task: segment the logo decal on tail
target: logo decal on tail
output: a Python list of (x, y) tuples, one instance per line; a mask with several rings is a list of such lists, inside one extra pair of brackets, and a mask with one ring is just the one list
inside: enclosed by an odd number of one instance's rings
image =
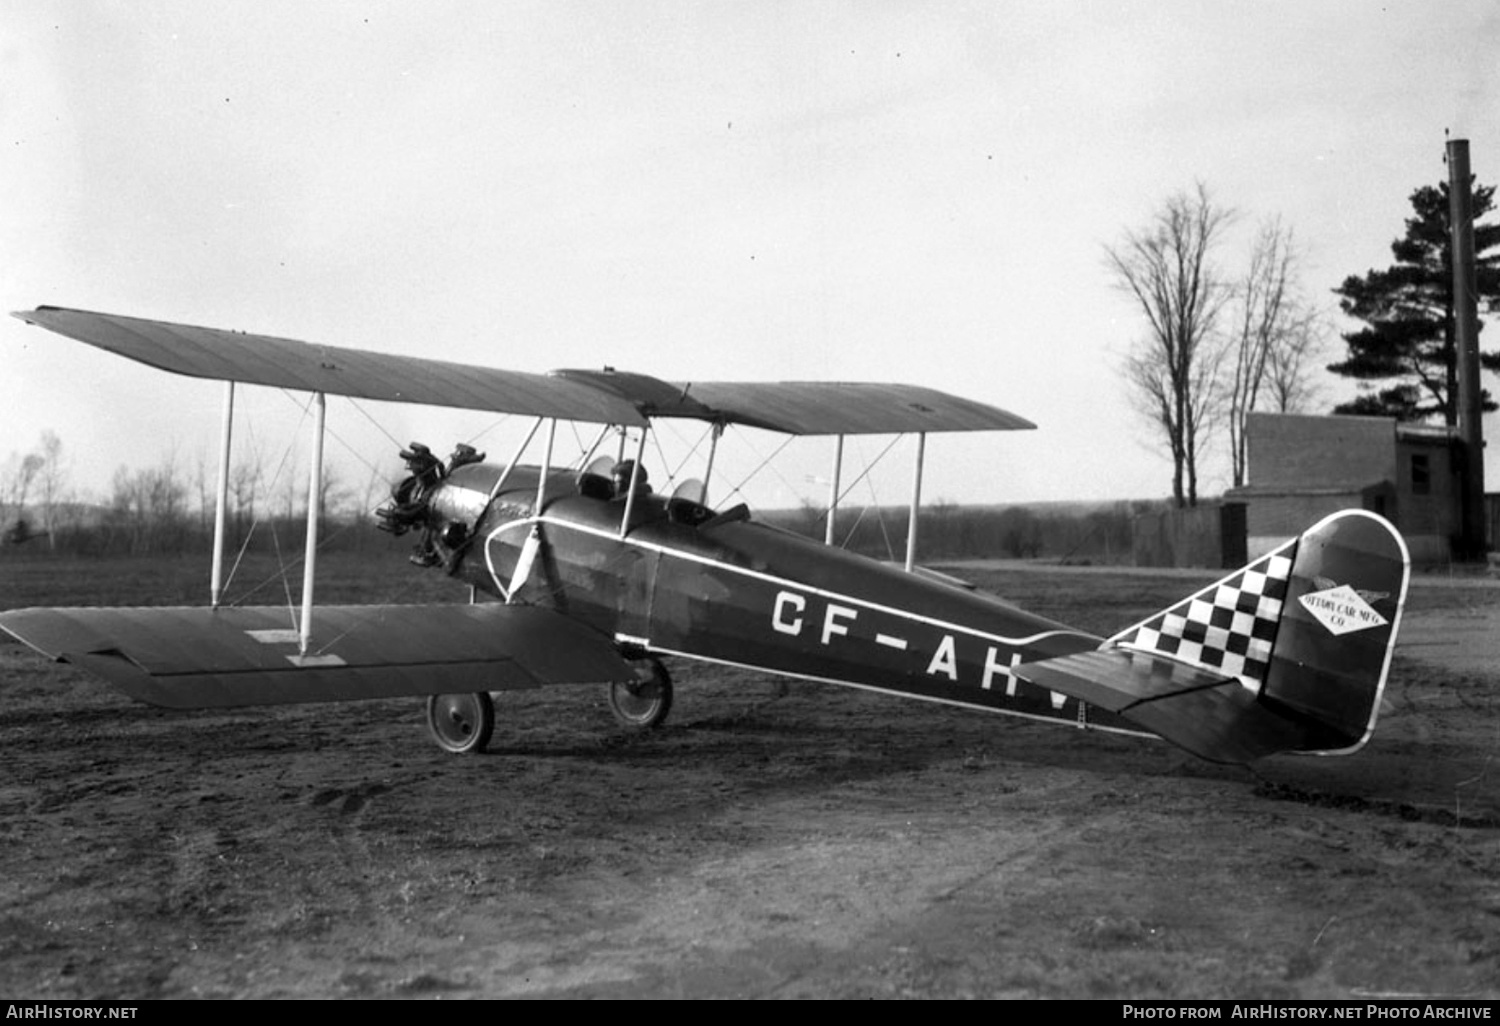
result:
[[(1386, 625), (1389, 621), (1372, 607), (1361, 593), (1347, 585), (1333, 586), (1331, 580), (1320, 578), (1317, 583), (1322, 584), (1326, 581), (1329, 586), (1320, 591), (1310, 592), (1300, 597), (1301, 604), (1331, 633), (1337, 636)], [(1382, 597), (1389, 593), (1375, 593)]]

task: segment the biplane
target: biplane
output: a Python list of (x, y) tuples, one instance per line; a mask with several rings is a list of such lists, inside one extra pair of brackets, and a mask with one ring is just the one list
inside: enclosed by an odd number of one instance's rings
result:
[[(603, 684), (617, 720), (631, 729), (658, 726), (672, 707), (671, 660), (696, 660), (1092, 729), (1159, 736), (1207, 760), (1238, 764), (1276, 753), (1344, 754), (1361, 748), (1375, 727), (1406, 593), (1410, 563), (1400, 534), (1374, 513), (1352, 510), (1332, 515), (1233, 574), (1109, 638), (1073, 629), (921, 568), (915, 561), (924, 443), (931, 433), (1027, 430), (1033, 423), (996, 407), (917, 386), (855, 383), (677, 383), (610, 369), (522, 373), (64, 308), (44, 307), (15, 315), (34, 325), (169, 372), (227, 382), (210, 604), (195, 608), (24, 609), (0, 613), (0, 627), (42, 654), (93, 672), (142, 702), (179, 709), (425, 696), (428, 727), (440, 747), (457, 754), (484, 751), (494, 731), (493, 692), (577, 683)], [(319, 606), (314, 601), (325, 395), (495, 411), (531, 417), (529, 433), (508, 461), (492, 462), (462, 444), (445, 460), (415, 443), (402, 452), (407, 472), (380, 513), (383, 528), (416, 539), (414, 562), (470, 588), (468, 604)], [(236, 384), (274, 386), (315, 396), (302, 609), (232, 606), (220, 601), (225, 493)], [(743, 503), (720, 509), (708, 504), (717, 440), (730, 424), (836, 440), (824, 541), (762, 523)], [(846, 436), (914, 433), (918, 442), (904, 566), (885, 563), (832, 546)], [(711, 438), (703, 476), (657, 493), (646, 480), (646, 438), (664, 419), (700, 421)], [(597, 426), (597, 440), (572, 466), (552, 465), (558, 421)], [(541, 459), (525, 462), (540, 433)]]

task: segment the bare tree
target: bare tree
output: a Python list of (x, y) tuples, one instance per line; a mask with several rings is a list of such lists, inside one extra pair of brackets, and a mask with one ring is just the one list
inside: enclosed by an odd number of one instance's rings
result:
[(1315, 312), (1304, 308), (1290, 322), (1280, 342), (1270, 353), (1265, 384), (1270, 409), (1283, 413), (1305, 412), (1315, 403), (1319, 391), (1310, 373), (1321, 362), (1319, 355), (1327, 330), (1322, 320)]
[(373, 511), (391, 497), (392, 483), (379, 465), (371, 464), (360, 499), (360, 507), (357, 514), (361, 521), (374, 521)]
[(1277, 218), (1263, 221), (1253, 243), (1249, 265), (1235, 292), (1236, 315), (1229, 342), (1225, 387), (1227, 398), (1233, 485), (1244, 485), (1248, 468), (1246, 428), (1249, 414), (1268, 405), (1280, 412), (1292, 412), (1305, 406), (1312, 393), (1308, 355), (1317, 341), (1317, 319), (1300, 293), (1297, 281), (1300, 257), (1292, 231)]
[(7, 520), (23, 520), (30, 492), (42, 469), (44, 461), (40, 454), (32, 453), (21, 456), (12, 453), (5, 465), (0, 485), (0, 512), (4, 513)]
[(263, 463), (259, 451), (252, 448), (249, 452), (239, 455), (231, 467), (229, 486), (235, 532), (241, 535), (257, 520), (256, 499), (263, 485), (264, 473)]
[(318, 487), (318, 507), (320, 516), (330, 519), (342, 519), (353, 499), (353, 490), (346, 482), (344, 474), (338, 461), (332, 458), (325, 458)]
[(61, 439), (50, 429), (43, 432), (40, 443), (40, 455), (43, 461), (37, 475), (38, 496), (42, 514), (42, 528), (47, 535), (49, 548), (56, 548), (58, 506), (62, 503), (66, 479), (66, 470)]
[(137, 554), (183, 550), (185, 529), (188, 525), (188, 486), (180, 479), (174, 454), (167, 454), (156, 467), (140, 469), (119, 466), (111, 480), (110, 514), (113, 526), (125, 533), (130, 553)]
[(198, 529), (202, 534), (207, 535), (213, 522), (217, 505), (217, 470), (210, 468), (210, 462), (204, 450), (199, 449), (194, 459), (192, 470), (192, 481), (193, 489), (197, 496)]
[(1214, 328), (1230, 290), (1213, 261), (1213, 252), (1234, 214), (1214, 203), (1206, 187), (1199, 182), (1192, 193), (1180, 192), (1168, 198), (1144, 228), (1129, 231), (1118, 245), (1106, 247), (1106, 258), (1119, 288), (1134, 298), (1148, 322), (1148, 333), (1126, 359), (1125, 370), (1135, 404), (1163, 434), (1173, 460), (1173, 495), (1178, 507), (1196, 505), (1199, 451), (1222, 407), (1219, 368), (1225, 350)]
[(282, 508), (281, 517), (288, 525), (297, 519), (299, 509), (305, 509), (305, 499), (307, 484), (307, 476), (300, 471), (297, 453), (289, 449), (284, 455), (270, 486), (279, 491), (279, 498)]

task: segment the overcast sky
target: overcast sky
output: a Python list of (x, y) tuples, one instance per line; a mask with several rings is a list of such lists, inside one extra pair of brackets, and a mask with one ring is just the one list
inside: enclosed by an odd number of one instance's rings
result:
[[(1444, 180), (1444, 129), (1469, 138), (1479, 181), (1500, 181), (1500, 7), (1491, 2), (768, 2), (62, 2), (7, 0), (0, 8), (0, 301), (8, 311), (57, 304), (526, 370), (611, 365), (676, 380), (903, 380), (1009, 408), (1039, 423), (1038, 432), (937, 439), (929, 446), (927, 496), (965, 502), (1160, 497), (1170, 493), (1171, 463), (1125, 397), (1118, 364), (1144, 326), (1104, 269), (1102, 248), (1196, 180), (1243, 216), (1219, 256), (1235, 267), (1259, 218), (1280, 214), (1306, 248), (1304, 287), (1331, 312), (1343, 277), (1388, 265), (1415, 187)], [(214, 455), (221, 387), (159, 374), (7, 318), (0, 326), (0, 458), (32, 449), (45, 428), (62, 436), (75, 485), (104, 493), (115, 467)], [(422, 438), (441, 450), (495, 421), (375, 405), (367, 409), (396, 439)], [(329, 425), (361, 455), (329, 450), (351, 479), (395, 454), (359, 411), (332, 402)], [(828, 448), (805, 447), (753, 496), (769, 506), (821, 494)], [(276, 459), (298, 407), (276, 393), (246, 403), (241, 439)], [(1229, 484), (1220, 444), (1202, 473), (1207, 494)], [(1500, 446), (1491, 445), (1488, 485), (1500, 489)], [(1353, 388), (1329, 377), (1325, 408)]]

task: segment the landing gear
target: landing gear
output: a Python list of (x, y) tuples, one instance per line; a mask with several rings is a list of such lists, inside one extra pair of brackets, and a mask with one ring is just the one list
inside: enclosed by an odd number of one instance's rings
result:
[(636, 679), (624, 682), (614, 682), (609, 685), (608, 700), (611, 711), (619, 724), (631, 730), (644, 730), (656, 727), (664, 721), (671, 709), (673, 690), (669, 675), (659, 660), (651, 657), (636, 661)]
[(449, 752), (457, 754), (475, 754), (484, 752), (493, 732), (495, 717), (493, 701), (487, 692), (434, 695), (427, 700), (427, 722), (430, 733), (439, 746)]

